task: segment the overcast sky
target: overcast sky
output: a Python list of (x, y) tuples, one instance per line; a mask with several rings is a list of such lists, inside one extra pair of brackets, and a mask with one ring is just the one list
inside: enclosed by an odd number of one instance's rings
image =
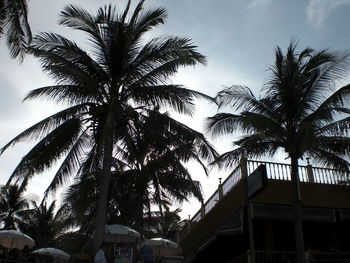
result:
[[(298, 39), (300, 48), (310, 47), (315, 49), (330, 48), (336, 50), (348, 50), (350, 42), (350, 0), (222, 0), (218, 1), (208, 0), (147, 0), (146, 5), (155, 7), (161, 6), (169, 10), (167, 23), (155, 30), (154, 34), (167, 34), (190, 37), (197, 46), (200, 52), (207, 56), (208, 65), (180, 70), (172, 81), (213, 96), (225, 86), (236, 84), (245, 84), (257, 92), (268, 75), (267, 68), (274, 60), (274, 50), (277, 45), (285, 50), (291, 39)], [(38, 62), (34, 58), (27, 57), (22, 65), (11, 59), (2, 39), (0, 46), (0, 147), (21, 131), (58, 109), (55, 105), (45, 102), (36, 101), (21, 103), (25, 94), (32, 89), (50, 84), (53, 82), (41, 72)], [(30, 10), (30, 22), (34, 34), (43, 31), (59, 32), (75, 40), (84, 47), (85, 43), (83, 36), (57, 25), (58, 14), (67, 3), (80, 5), (94, 12), (98, 7), (111, 3), (123, 7), (125, 1), (91, 0), (31, 0), (29, 4)], [(19, 144), (0, 156), (0, 184), (5, 182), (21, 158), (28, 150), (32, 144)], [(217, 186), (218, 177), (225, 177), (227, 173), (214, 171), (207, 179), (197, 166), (190, 166), (190, 170), (194, 178), (201, 181), (206, 199), (210, 196)], [(193, 128), (201, 131), (204, 117), (215, 114), (215, 107), (199, 102), (195, 119), (180, 118)], [(49, 184), (53, 171), (38, 176), (31, 182), (29, 191), (40, 196)], [(198, 201), (183, 205), (183, 217), (194, 214), (199, 206)], [(213, 142), (221, 153), (231, 148), (228, 140), (217, 140)]]

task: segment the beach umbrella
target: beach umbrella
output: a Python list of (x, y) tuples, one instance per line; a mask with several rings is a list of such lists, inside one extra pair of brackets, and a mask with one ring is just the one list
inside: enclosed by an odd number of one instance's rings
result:
[(162, 238), (154, 238), (143, 241), (138, 247), (140, 248), (144, 246), (148, 246), (152, 247), (154, 255), (165, 256), (174, 256), (178, 254), (179, 254), (179, 249), (180, 249), (178, 244), (170, 240)]
[(146, 240), (145, 241), (141, 243), (141, 245), (158, 246), (164, 246), (164, 247), (176, 249), (179, 248), (179, 245), (176, 243), (170, 240), (162, 238), (154, 238)]
[(30, 248), (34, 247), (35, 243), (33, 239), (30, 237), (18, 231), (12, 230), (3, 230), (1, 231), (0, 232), (0, 246), (11, 249), (14, 248), (22, 250), (26, 245)]
[(104, 242), (121, 243), (131, 243), (135, 242), (140, 239), (140, 233), (133, 229), (128, 226), (116, 224), (111, 224), (113, 225), (106, 225), (105, 228)]
[(50, 256), (55, 259), (69, 260), (70, 259), (70, 255), (63, 251), (59, 249), (53, 248), (47, 247), (49, 248), (43, 248), (37, 249), (32, 252), (32, 254), (42, 255), (46, 255)]

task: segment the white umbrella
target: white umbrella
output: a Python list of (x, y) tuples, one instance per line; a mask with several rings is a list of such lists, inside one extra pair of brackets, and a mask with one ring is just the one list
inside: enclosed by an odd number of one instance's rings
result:
[(12, 230), (3, 230), (1, 231), (0, 232), (0, 246), (11, 249), (14, 248), (19, 249), (23, 249), (26, 245), (30, 248), (32, 248), (35, 244), (34, 240), (28, 236), (18, 231)]
[(176, 255), (179, 253), (179, 245), (176, 243), (170, 240), (162, 238), (153, 238), (143, 241), (138, 247), (140, 248), (144, 246), (149, 246), (153, 248), (153, 251), (155, 255), (171, 256)]
[(152, 246), (162, 246), (164, 247), (176, 249), (179, 248), (179, 245), (176, 243), (170, 240), (162, 238), (154, 238), (146, 240), (140, 244), (140, 248), (141, 247), (145, 245)]
[(106, 225), (105, 230), (105, 232), (104, 241), (108, 242), (121, 243), (131, 243), (135, 242), (140, 239), (140, 233), (133, 229), (128, 226), (116, 224), (111, 224), (113, 225)]
[(69, 260), (70, 259), (70, 255), (63, 251), (55, 248), (39, 248), (41, 249), (37, 249), (32, 252), (34, 254), (44, 255), (48, 255), (52, 257), (53, 258), (61, 259), (65, 260)]

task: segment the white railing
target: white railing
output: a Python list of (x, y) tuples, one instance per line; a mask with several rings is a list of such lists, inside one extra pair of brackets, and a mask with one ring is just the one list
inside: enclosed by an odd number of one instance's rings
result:
[[(350, 176), (349, 172), (337, 170), (329, 168), (312, 167), (311, 164), (307, 166), (299, 166), (299, 177), (301, 182), (306, 182), (324, 184), (347, 184), (350, 180)], [(234, 188), (242, 180), (242, 170), (239, 164), (212, 195), (204, 204), (204, 215), (213, 209), (220, 199), (220, 195), (224, 196)], [(277, 180), (290, 180), (290, 164), (251, 160), (246, 160), (247, 168), (247, 175), (249, 175), (260, 165), (265, 165), (268, 179)], [(201, 220), (203, 212), (203, 206), (191, 219), (192, 222), (197, 222)]]
[(222, 183), (223, 195), (226, 195), (230, 190), (236, 186), (241, 179), (241, 171), (240, 166), (237, 166), (233, 171), (226, 179), (226, 180)]

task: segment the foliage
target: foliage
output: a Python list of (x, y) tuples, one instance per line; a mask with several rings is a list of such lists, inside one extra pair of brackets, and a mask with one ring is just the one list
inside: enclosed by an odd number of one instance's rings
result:
[(248, 87), (236, 85), (219, 92), (215, 99), (220, 109), (229, 105), (234, 110), (242, 110), (239, 114), (225, 113), (219, 113), (207, 120), (207, 130), (214, 136), (229, 134), (236, 130), (242, 131), (243, 135), (240, 139), (234, 142), (236, 148), (221, 155), (214, 163), (222, 167), (230, 167), (242, 157), (251, 158), (259, 158), (263, 156), (272, 156), (276, 154), (278, 149), (283, 149), (291, 161), (291, 170), (294, 218), (294, 224), (298, 262), (305, 262), (301, 214), (298, 167), (298, 160), (305, 157), (310, 157), (315, 164), (329, 166), (339, 169), (349, 170), (348, 156), (350, 151), (350, 140), (348, 132), (350, 122), (349, 111), (350, 84), (337, 89), (340, 80), (347, 76), (349, 64), (349, 55), (326, 50), (316, 51), (309, 49), (305, 49), (300, 52), (296, 52), (296, 44), (291, 43), (284, 55), (279, 46), (275, 53), (275, 64), (270, 68), (271, 76), (266, 83), (261, 98), (256, 98), (253, 93)]
[(46, 202), (44, 202), (39, 205), (36, 204), (36, 202), (32, 202), (32, 208), (24, 213), (23, 219), (19, 225), (19, 229), (24, 233), (31, 237), (35, 240), (35, 247), (38, 248), (47, 247), (51, 247), (55, 246), (55, 242), (58, 237), (64, 232), (65, 228), (63, 223), (64, 221), (59, 209), (56, 213), (55, 210), (55, 202), (53, 202), (48, 206)]
[(0, 191), (0, 225), (2, 225), (2, 229), (6, 230), (11, 229), (15, 230), (18, 228), (18, 224), (22, 222), (24, 215), (28, 209), (28, 204), (27, 200), (23, 196), (25, 189), (25, 185), (20, 185), (16, 184), (13, 184), (5, 186), (1, 186)]
[(181, 230), (184, 226), (184, 220), (183, 222), (178, 214), (182, 210), (176, 209), (172, 211), (168, 208), (163, 212), (159, 211), (157, 212), (153, 212), (151, 217), (148, 217), (147, 220), (146, 228), (149, 232), (146, 234), (147, 238), (160, 237), (172, 240), (177, 242), (176, 237), (177, 232)]
[[(56, 85), (39, 88), (30, 92), (25, 99), (47, 99), (66, 106), (63, 110), (43, 120), (21, 133), (3, 147), (0, 153), (19, 142), (29, 140), (39, 141), (23, 158), (11, 176), (9, 182), (16, 178), (29, 180), (36, 174), (41, 173), (63, 157), (64, 159), (46, 192), (53, 192), (75, 174), (76, 179), (88, 174), (98, 175), (100, 188), (98, 197), (95, 224), (96, 241), (95, 249), (102, 240), (110, 180), (114, 156), (123, 163), (127, 163), (137, 154), (132, 147), (145, 118), (149, 117), (155, 107), (163, 111), (169, 109), (185, 114), (192, 115), (194, 108), (194, 98), (200, 97), (210, 99), (205, 95), (175, 84), (167, 84), (170, 77), (175, 74), (179, 67), (190, 66), (206, 63), (205, 57), (199, 53), (189, 39), (185, 38), (166, 36), (144, 39), (144, 35), (156, 26), (163, 24), (167, 15), (165, 10), (161, 8), (143, 10), (144, 1), (140, 1), (131, 13), (129, 0), (125, 10), (119, 13), (116, 7), (111, 5), (100, 8), (96, 14), (91, 14), (82, 8), (70, 5), (63, 9), (59, 22), (60, 24), (85, 33), (91, 46), (91, 50), (85, 51), (74, 42), (58, 34), (50, 33), (42, 33), (34, 37), (33, 43), (28, 49), (30, 53), (39, 58), (44, 71), (57, 81)], [(191, 133), (192, 149), (197, 155), (185, 156), (185, 160), (213, 160), (216, 153), (200, 134), (184, 126), (187, 135)], [(130, 156), (124, 155), (131, 152)]]
[(233, 166), (242, 155), (248, 158), (259, 158), (266, 155), (272, 156), (280, 149), (284, 149), (289, 157), (295, 156), (299, 159), (306, 156), (311, 157), (316, 164), (331, 166), (337, 169), (349, 169), (349, 164), (345, 158), (349, 152), (350, 142), (347, 131), (349, 126), (348, 105), (350, 90), (350, 84), (338, 89), (336, 84), (346, 76), (349, 63), (348, 55), (334, 52), (327, 50), (315, 51), (309, 48), (297, 53), (295, 44), (291, 43), (285, 55), (280, 48), (276, 48), (275, 63), (270, 69), (271, 76), (266, 83), (263, 91), (265, 92), (261, 98), (256, 98), (253, 93), (248, 87), (237, 85), (227, 88), (217, 94), (216, 100), (220, 109), (227, 106), (235, 110), (242, 110), (239, 114), (225, 113), (219, 113), (207, 120), (207, 129), (212, 136), (219, 136), (231, 133), (238, 129), (245, 134), (238, 140), (233, 143), (239, 147), (220, 156), (216, 163), (221, 166)]
[(31, 31), (28, 21), (28, 1), (24, 0), (0, 0), (0, 37), (5, 34), (7, 44), (10, 50), (11, 57), (16, 58), (23, 59), (26, 49), (32, 38)]

